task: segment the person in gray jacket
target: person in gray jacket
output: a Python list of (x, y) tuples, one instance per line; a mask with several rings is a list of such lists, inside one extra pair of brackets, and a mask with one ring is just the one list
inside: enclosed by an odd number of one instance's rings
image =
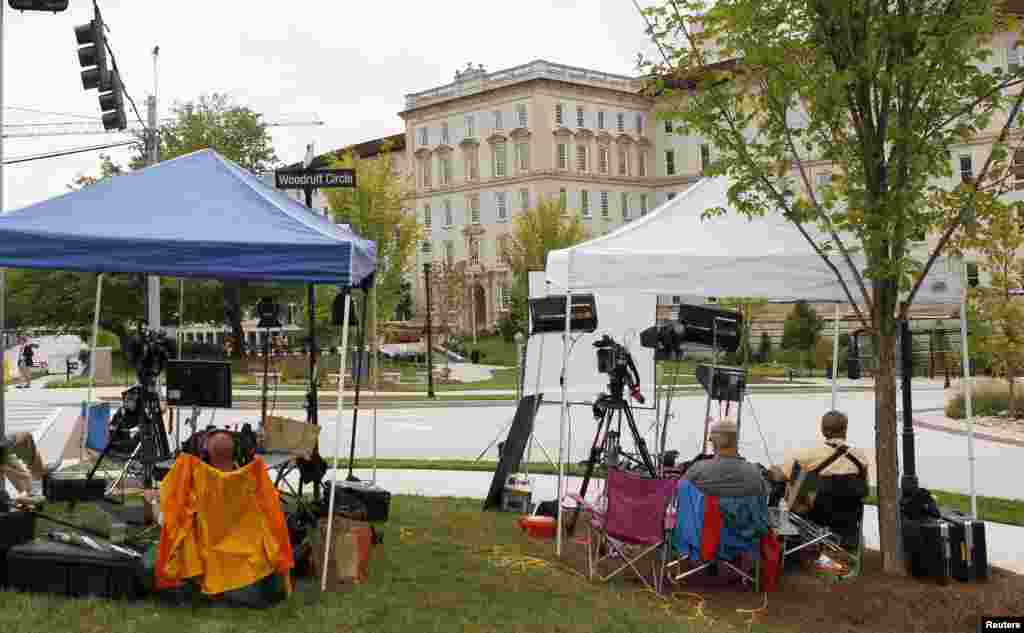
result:
[(709, 459), (703, 459), (692, 464), (685, 473), (684, 477), (705, 494), (720, 497), (740, 497), (768, 495), (770, 491), (769, 483), (763, 478), (759, 467), (738, 455), (738, 426), (732, 418), (725, 418), (712, 424), (709, 430), (709, 438), (714, 448), (715, 456)]

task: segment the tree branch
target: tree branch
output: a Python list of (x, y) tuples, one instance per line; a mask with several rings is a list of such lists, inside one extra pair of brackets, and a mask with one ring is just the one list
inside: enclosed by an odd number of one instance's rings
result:
[[(931, 254), (921, 274), (914, 284), (901, 311), (901, 318), (906, 318), (909, 309), (916, 295), (939, 255), (943, 250), (955, 231), (963, 224), (964, 216), (964, 209), (960, 211), (943, 233), (937, 245)], [(981, 172), (972, 186), (971, 193), (968, 205), (972, 206), (976, 203), (978, 190), (978, 183), (983, 182), (993, 162), (995, 148), (1005, 143), (1013, 123), (1017, 116), (1024, 101), (1024, 89), (1016, 97), (1007, 121), (1004, 125), (985, 162)]]

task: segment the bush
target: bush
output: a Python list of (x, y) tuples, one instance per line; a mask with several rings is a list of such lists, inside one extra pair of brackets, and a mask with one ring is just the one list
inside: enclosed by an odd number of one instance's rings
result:
[(762, 332), (761, 335), (760, 344), (758, 352), (758, 358), (759, 362), (764, 363), (770, 362), (772, 354), (772, 342), (770, 337), (767, 332)]
[[(1007, 411), (1009, 407), (1009, 384), (1004, 380), (981, 378), (976, 378), (974, 382), (972, 404), (973, 414), (977, 416), (995, 416)], [(965, 405), (960, 381), (955, 381), (951, 386), (952, 396), (947, 399), (945, 410), (946, 416), (952, 419), (965, 419)], [(1019, 384), (1015, 390), (1015, 410), (1011, 417), (1018, 418), (1024, 417), (1024, 389)]]
[(511, 317), (507, 316), (497, 323), (497, 332), (505, 342), (509, 343), (513, 341), (515, 333), (517, 330), (517, 326), (514, 320)]

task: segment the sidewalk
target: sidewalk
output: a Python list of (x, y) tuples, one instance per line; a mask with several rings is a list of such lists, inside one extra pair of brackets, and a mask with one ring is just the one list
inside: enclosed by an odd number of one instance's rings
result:
[[(914, 426), (964, 436), (968, 436), (968, 426), (966, 420), (956, 420), (948, 418), (940, 412), (933, 413), (917, 413), (913, 416)], [(1007, 429), (1003, 429), (991, 425), (975, 424), (975, 439), (990, 441), (996, 443), (1020, 447), (1024, 447), (1024, 433)]]

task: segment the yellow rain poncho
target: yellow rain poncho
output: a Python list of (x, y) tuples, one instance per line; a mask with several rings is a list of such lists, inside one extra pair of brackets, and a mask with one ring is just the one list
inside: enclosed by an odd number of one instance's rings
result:
[(290, 592), (289, 571), (294, 565), (293, 553), (277, 490), (273, 486), (263, 461), (258, 457), (245, 467), (227, 472), (217, 470), (192, 455), (181, 454), (161, 485), (161, 509), (164, 519), (156, 565), (156, 589), (179, 586), (185, 579), (200, 578), (203, 594), (214, 595), (248, 586), (273, 573), (283, 574)]

